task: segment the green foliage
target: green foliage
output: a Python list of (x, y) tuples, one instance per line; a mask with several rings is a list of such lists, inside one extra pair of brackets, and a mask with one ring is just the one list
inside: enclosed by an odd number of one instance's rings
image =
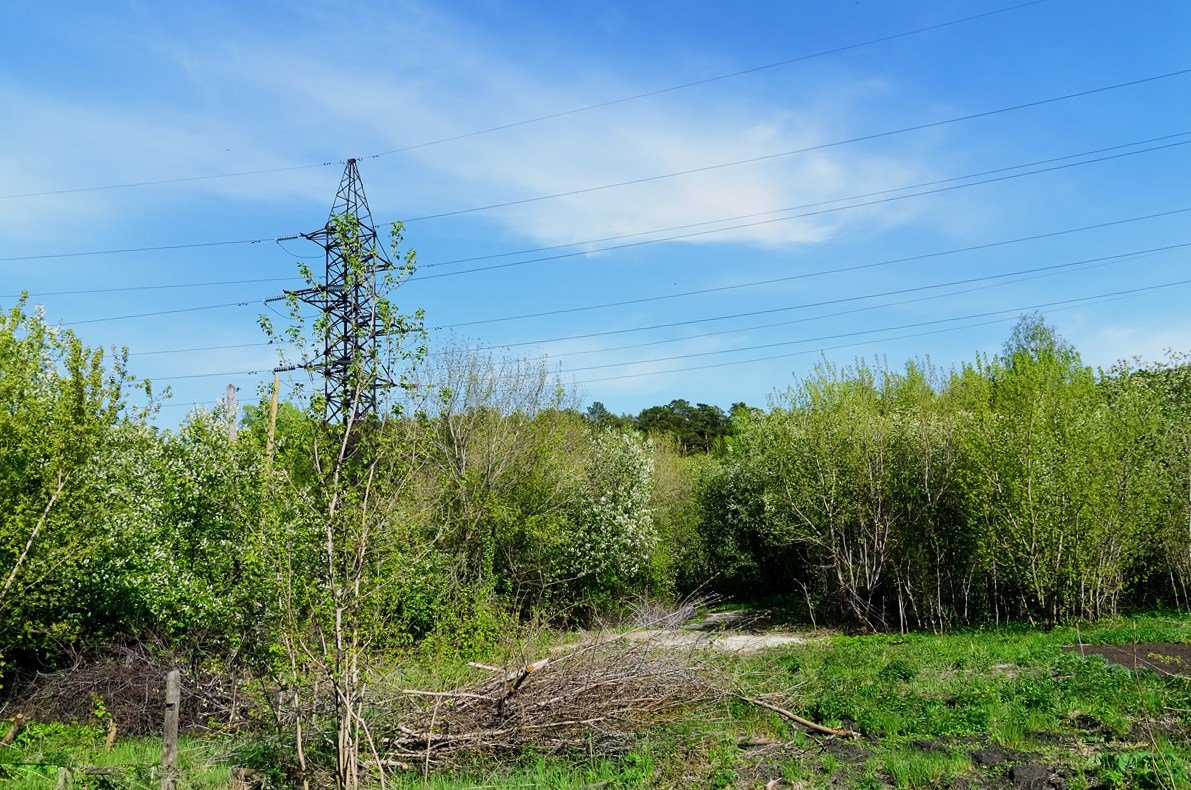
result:
[(125, 368), (126, 354), (87, 348), (71, 331), (47, 325), (40, 312), (28, 313), (22, 300), (0, 319), (0, 472), (0, 654), (49, 652), (88, 633), (89, 602), (77, 581), (96, 572), (98, 550), (110, 533), (111, 522), (105, 517), (120, 482), (107, 473), (121, 449), (120, 436), (129, 419), (124, 400), (134, 381)]
[(882, 757), (881, 764), (885, 772), (892, 780), (896, 788), (926, 788), (939, 786), (942, 780), (949, 779), (969, 772), (972, 766), (969, 758), (962, 753), (938, 752), (926, 752), (908, 747), (891, 751)]
[(1100, 755), (1099, 776), (1110, 788), (1138, 790), (1164, 790), (1191, 787), (1186, 763), (1176, 754), (1163, 751), (1138, 750), (1127, 752), (1108, 752)]
[[(0, 322), (0, 655), (20, 672), (119, 637), (163, 641), (175, 652), (248, 669), (274, 692), (285, 688), (288, 723), (307, 715), (310, 760), (332, 761), (327, 712), (341, 701), (314, 698), (337, 687), (359, 712), (373, 663), (437, 657), (448, 663), (500, 654), (508, 634), (527, 622), (580, 622), (641, 597), (714, 590), (804, 602), (813, 620), (869, 631), (951, 630), (969, 624), (1023, 619), (1055, 627), (1050, 633), (958, 631), (924, 649), (921, 634), (845, 638), (751, 660), (796, 693), (791, 706), (829, 724), (848, 724), (898, 745), (847, 776), (853, 782), (890, 779), (902, 787), (924, 786), (967, 770), (963, 757), (910, 750), (906, 738), (989, 738), (1022, 749), (1043, 733), (1060, 731), (1121, 738), (1154, 710), (1186, 711), (1191, 699), (1184, 687), (1060, 650), (1077, 636), (1061, 623), (1109, 618), (1135, 605), (1187, 604), (1191, 570), (1191, 369), (1183, 361), (1094, 372), (1040, 320), (1021, 322), (1001, 355), (944, 374), (917, 362), (895, 372), (864, 364), (821, 367), (778, 396), (768, 412), (737, 405), (730, 414), (678, 400), (643, 412), (633, 425), (595, 406), (582, 415), (546, 364), (454, 348), (411, 370), (380, 416), (346, 428), (323, 425), (321, 400), (281, 402), (272, 443), (267, 405), (251, 406), (233, 442), (223, 409), (193, 411), (173, 430), (159, 430), (124, 404), (133, 381), (124, 364), (26, 312), (22, 302)], [(1184, 626), (1152, 619), (1082, 631), (1079, 640), (1119, 642), (1187, 639)], [(728, 786), (741, 770), (737, 745), (700, 734), (700, 782)], [(631, 783), (669, 770), (661, 753), (643, 751), (589, 771), (593, 781)], [(1106, 781), (1146, 787), (1146, 759), (1128, 753), (1101, 765)], [(416, 318), (385, 313), (396, 339), (416, 340)], [(25, 738), (94, 740), (92, 731), (31, 731)], [(419, 350), (394, 346), (388, 361), (400, 368)], [(558, 776), (555, 764), (524, 769), (532, 781)], [(358, 714), (334, 711), (350, 731)]]
[(666, 405), (646, 408), (634, 419), (635, 427), (646, 434), (668, 436), (676, 440), (684, 453), (698, 452), (709, 453), (725, 437), (731, 433), (731, 420), (719, 407), (701, 403), (694, 405), (683, 399), (675, 399)]
[[(161, 781), (154, 776), (161, 763), (161, 738), (120, 738), (110, 750), (104, 750), (106, 730), (90, 725), (55, 723), (30, 723), (9, 747), (0, 747), (0, 781), (5, 787), (34, 790), (56, 787), (58, 767), (71, 768), (90, 767), (113, 770), (112, 776), (88, 775), (80, 771), (73, 772), (73, 787), (101, 790), (156, 786)], [(226, 743), (214, 739), (202, 740), (183, 735), (179, 743), (179, 765), (185, 787), (214, 790), (229, 787), (231, 779), (231, 765), (252, 765)], [(244, 753), (249, 752), (256, 745), (254, 740), (245, 744)], [(275, 782), (270, 788), (283, 788), (282, 782)]]
[[(717, 577), (717, 590), (802, 595), (822, 619), (869, 629), (947, 628), (959, 623), (1022, 618), (1047, 623), (1114, 615), (1131, 602), (1164, 600), (1187, 605), (1191, 562), (1190, 434), (1185, 427), (1191, 403), (1191, 377), (1182, 363), (1139, 369), (1126, 365), (1098, 373), (1082, 365), (1077, 353), (1036, 316), (1019, 321), (1001, 356), (965, 365), (945, 376), (919, 362), (897, 372), (858, 363), (849, 369), (825, 365), (778, 397), (771, 412), (745, 414), (700, 489), (702, 578)], [(683, 581), (686, 589), (696, 588), (699, 574)]]

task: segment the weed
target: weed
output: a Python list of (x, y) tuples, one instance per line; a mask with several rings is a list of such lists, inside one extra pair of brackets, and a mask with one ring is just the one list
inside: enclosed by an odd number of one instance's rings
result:
[(971, 770), (972, 766), (970, 760), (965, 756), (950, 753), (926, 752), (915, 749), (899, 749), (885, 755), (882, 759), (882, 766), (897, 788), (923, 788), (937, 785), (941, 779), (954, 777)]

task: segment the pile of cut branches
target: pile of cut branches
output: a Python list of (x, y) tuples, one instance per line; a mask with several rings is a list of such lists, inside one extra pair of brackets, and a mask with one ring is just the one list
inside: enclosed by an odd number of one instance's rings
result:
[(485, 753), (507, 753), (530, 749), (539, 752), (560, 752), (578, 748), (609, 752), (625, 749), (635, 734), (690, 709), (724, 698), (709, 669), (692, 651), (667, 644), (663, 636), (689, 617), (689, 612), (673, 612), (626, 632), (594, 634), (545, 658), (511, 668), (472, 664), (478, 676), (474, 682), (449, 691), (399, 690), (408, 701), (407, 714), (384, 738), (390, 760), (428, 765), (458, 764), (462, 757)]
[(0, 716), (7, 717), (17, 714), (29, 721), (95, 723), (102, 716), (110, 727), (117, 728), (122, 735), (145, 735), (160, 732), (166, 675), (171, 667), (180, 667), (183, 671), (182, 701), (180, 707), (180, 729), (185, 732), (206, 731), (216, 722), (232, 721), (244, 703), (239, 699), (237, 678), (185, 664), (162, 651), (140, 643), (109, 645), (92, 653), (76, 656), (69, 667), (52, 672), (38, 673), (19, 682), (0, 708)]

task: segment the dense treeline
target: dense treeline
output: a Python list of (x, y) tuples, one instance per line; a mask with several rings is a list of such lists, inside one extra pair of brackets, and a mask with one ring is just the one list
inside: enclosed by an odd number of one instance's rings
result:
[(735, 405), (730, 413), (680, 400), (620, 419), (598, 405), (581, 413), (542, 362), (499, 359), (457, 348), (418, 368), (404, 403), (366, 432), (374, 456), (358, 503), (335, 486), (324, 458), (310, 452), (322, 430), (310, 412), (283, 402), (270, 448), (267, 405), (249, 408), (233, 441), (222, 411), (194, 410), (176, 429), (162, 430), (127, 403), (137, 383), (122, 358), (93, 349), (17, 305), (0, 324), (0, 649), (11, 670), (51, 663), (67, 651), (118, 639), (159, 640), (253, 664), (265, 675), (283, 673), (300, 647), (293, 637), (326, 606), (343, 607), (336, 585), (349, 576), (360, 586), (353, 617), (370, 625), (369, 648), (401, 649), (414, 643), (485, 644), (525, 617), (576, 622), (640, 596), (667, 597), (691, 591), (797, 596), (817, 620), (867, 629), (943, 628), (985, 620), (1097, 618), (1129, 607), (1186, 606), (1191, 579), (1191, 369), (1181, 362), (1094, 372), (1038, 319), (1023, 320), (1001, 354), (944, 372), (916, 362), (897, 372), (868, 366), (823, 367), (776, 396), (769, 411)]
[[(283, 632), (315, 606), (303, 584), (325, 578), (323, 493), (331, 488), (309, 447), (321, 427), (306, 412), (283, 403), (276, 424), (275, 450), (267, 454), (267, 409), (251, 407), (234, 441), (224, 411), (195, 410), (174, 430), (159, 430), (125, 404), (134, 382), (120, 359), (105, 368), (103, 351), (87, 350), (73, 333), (48, 329), (40, 318), (17, 307), (0, 328), (0, 430), (3, 513), (0, 523), (0, 645), (5, 660), (30, 667), (82, 645), (127, 638), (164, 639), (223, 654), (237, 653), (266, 659)], [(458, 350), (419, 371), (418, 392), (434, 393), (370, 429), (368, 441), (381, 449), (373, 502), (385, 501), (377, 534), (349, 536), (368, 546), (370, 589), (366, 598), (367, 616), (395, 645), (432, 637), (474, 644), (497, 638), (507, 621), (545, 611), (577, 619), (632, 594), (662, 587), (650, 506), (652, 463), (648, 441), (635, 432), (597, 430), (571, 407), (542, 362), (502, 361)]]
[(684, 454), (709, 453), (722, 447), (722, 441), (733, 433), (733, 420), (751, 409), (742, 402), (734, 403), (727, 414), (720, 407), (703, 403), (691, 404), (686, 399), (675, 399), (667, 404), (648, 407), (635, 416), (627, 415), (615, 415), (609, 412), (602, 402), (596, 401), (586, 411), (586, 418), (599, 428), (622, 429), (634, 428), (647, 435), (665, 436)]
[(802, 595), (823, 619), (875, 629), (937, 628), (987, 620), (1025, 619), (1044, 623), (1117, 614), (1125, 606), (1186, 605), (1191, 572), (1189, 372), (1185, 364), (1140, 368), (1124, 365), (1100, 374), (1081, 364), (1079, 355), (1036, 318), (1021, 321), (999, 357), (978, 360), (945, 374), (917, 362), (897, 372), (860, 365), (843, 369), (825, 365), (777, 397), (771, 411), (744, 416), (722, 459), (706, 467), (699, 491), (701, 557), (687, 585), (716, 574), (729, 590)]

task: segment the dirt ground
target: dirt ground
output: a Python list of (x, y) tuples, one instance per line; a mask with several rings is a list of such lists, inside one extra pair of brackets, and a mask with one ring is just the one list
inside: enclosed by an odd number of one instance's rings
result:
[(769, 610), (713, 612), (700, 621), (677, 630), (659, 631), (643, 631), (633, 634), (631, 638), (643, 641), (651, 641), (665, 647), (710, 649), (721, 652), (744, 654), (756, 653), (769, 648), (805, 642), (814, 636), (806, 631), (792, 630), (787, 622)]
[(1107, 661), (1133, 669), (1144, 668), (1152, 670), (1161, 675), (1191, 677), (1191, 644), (1183, 643), (1160, 642), (1131, 645), (1075, 645), (1064, 648), (1069, 652), (1079, 652), (1082, 656), (1097, 655), (1103, 656)]

